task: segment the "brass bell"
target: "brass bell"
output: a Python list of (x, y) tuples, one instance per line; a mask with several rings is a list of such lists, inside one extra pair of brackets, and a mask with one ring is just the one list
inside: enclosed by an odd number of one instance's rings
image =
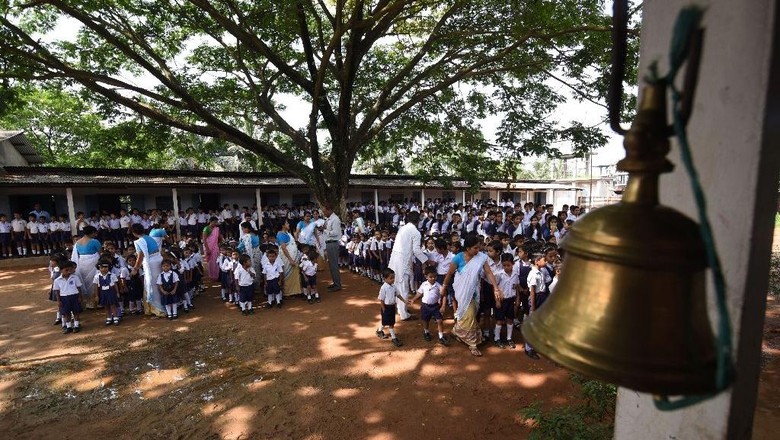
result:
[(716, 358), (713, 334), (708, 317), (705, 290), (706, 255), (698, 224), (674, 209), (658, 204), (658, 174), (671, 171), (673, 166), (665, 157), (670, 148), (666, 135), (666, 101), (664, 85), (650, 84), (643, 89), (640, 110), (624, 140), (627, 155), (616, 167), (629, 173), (629, 180), (621, 202), (595, 210), (576, 221), (560, 245), (565, 251), (565, 258), (556, 290), (522, 327), (523, 336), (535, 349), (555, 362), (579, 373), (639, 391), (665, 395), (702, 394), (715, 391)]

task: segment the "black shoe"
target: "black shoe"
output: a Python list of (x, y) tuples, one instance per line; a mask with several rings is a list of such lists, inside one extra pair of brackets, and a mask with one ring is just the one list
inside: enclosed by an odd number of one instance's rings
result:
[(386, 339), (387, 337), (383, 331), (381, 330), (377, 330), (376, 332), (376, 336), (381, 339)]
[(191, 312), (190, 311), (189, 308), (184, 308), (184, 312), (187, 313)]
[(241, 310), (242, 315), (247, 316), (248, 314), (246, 310)]
[(173, 316), (171, 315), (167, 315), (167, 319), (170, 320), (174, 319), (173, 318)]
[(431, 334), (429, 333), (424, 332), (424, 340), (430, 342), (432, 339)]
[(178, 314), (174, 314), (172, 318), (173, 319), (175, 320), (178, 319)]
[(535, 360), (539, 360), (540, 358), (540, 356), (533, 350), (526, 350), (525, 353), (527, 356)]
[(393, 344), (397, 347), (401, 347), (403, 345), (401, 341), (400, 341), (397, 337), (392, 339)]
[(75, 333), (79, 333), (81, 331), (81, 327), (79, 326), (74, 326), (73, 331)]
[(328, 289), (335, 288), (336, 286), (335, 284), (331, 284), (327, 286)]
[(307, 299), (308, 304), (313, 304), (313, 299), (310, 297), (308, 298)]
[(73, 333), (72, 332), (72, 328), (68, 327), (64, 328), (63, 329), (63, 334)]
[(443, 345), (444, 346), (449, 346), (449, 341), (444, 337), (440, 337), (438, 340), (439, 344)]
[(282, 303), (281, 301), (277, 303), (277, 308), (282, 308)]
[(333, 287), (329, 287), (328, 290), (332, 292), (339, 291), (342, 289), (340, 286), (335, 286)]
[(505, 346), (503, 342), (499, 340), (495, 341), (494, 339), (493, 344), (500, 349), (505, 349)]
[(60, 325), (62, 322), (62, 320), (58, 318), (58, 320), (57, 318), (54, 322), (54, 325)]
[(319, 296), (318, 295), (315, 299), (316, 302), (319, 303), (321, 302), (321, 300)]
[(273, 302), (269, 302), (266, 304), (266, 308), (270, 309), (271, 308), (273, 307)]
[(505, 344), (511, 349), (515, 349), (516, 347), (515, 343), (511, 340), (510, 340)]
[(248, 313), (253, 315), (254, 313), (254, 309), (250, 309), (249, 308)]

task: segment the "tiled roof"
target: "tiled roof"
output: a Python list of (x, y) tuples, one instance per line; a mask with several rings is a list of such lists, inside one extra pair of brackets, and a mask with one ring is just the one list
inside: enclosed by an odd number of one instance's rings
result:
[(28, 164), (33, 165), (39, 165), (43, 164), (43, 159), (37, 153), (32, 145), (31, 145), (22, 131), (14, 131), (0, 130), (0, 141), (8, 140), (20, 154), (24, 157)]
[[(306, 187), (305, 182), (289, 174), (278, 173), (230, 172), (194, 171), (190, 170), (145, 170), (90, 168), (18, 167), (5, 167), (6, 175), (0, 175), (0, 186), (72, 186), (76, 187), (93, 186), (130, 186), (141, 187), (156, 186), (179, 187), (207, 186), (218, 187)], [(413, 176), (351, 175), (350, 186), (356, 188), (445, 188), (440, 182), (429, 182), (425, 183)], [(510, 188), (516, 190), (577, 189), (574, 187), (552, 183), (552, 181), (520, 181), (510, 183)], [(507, 189), (507, 182), (486, 182), (481, 189)], [(452, 182), (451, 189), (467, 189), (469, 184), (461, 179)]]

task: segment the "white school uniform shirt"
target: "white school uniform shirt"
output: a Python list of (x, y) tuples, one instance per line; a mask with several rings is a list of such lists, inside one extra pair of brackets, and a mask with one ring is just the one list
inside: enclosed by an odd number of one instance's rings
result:
[(254, 284), (254, 279), (252, 275), (257, 275), (254, 269), (250, 267), (248, 270), (243, 267), (239, 265), (235, 270), (234, 276), (237, 281), (239, 286), (250, 286)]
[(116, 229), (120, 229), (121, 227), (121, 223), (120, 219), (116, 218), (110, 218), (108, 221), (109, 228), (113, 230)]
[(59, 291), (59, 296), (68, 296), (77, 295), (80, 293), (80, 289), (82, 285), (81, 281), (76, 275), (72, 274), (69, 278), (65, 279), (60, 275), (54, 282), (54, 290)]
[(267, 258), (263, 260), (262, 265), (262, 271), (266, 278), (266, 280), (272, 280), (280, 277), (284, 270), (281, 262), (279, 257), (272, 263)]
[(497, 276), (498, 286), (503, 294), (504, 298), (514, 298), (516, 295), (516, 287), (519, 283), (519, 278), (517, 273), (513, 270), (509, 275), (504, 270)]
[(350, 240), (345, 245), (347, 252), (354, 255), (356, 247), (358, 243), (355, 242)]
[(543, 274), (538, 267), (534, 265), (529, 274), (527, 280), (529, 289), (534, 288), (536, 293), (546, 292), (546, 286)]
[(61, 230), (62, 225), (63, 224), (57, 221), (53, 221), (49, 223), (49, 230), (52, 232), (56, 232), (60, 230)]
[(11, 225), (13, 232), (18, 233), (24, 232), (26, 229), (27, 224), (26, 220), (20, 219), (14, 219), (11, 221)]
[(44, 233), (44, 234), (49, 232), (49, 225), (48, 223), (44, 223), (36, 222), (38, 229), (38, 233)]
[(173, 283), (179, 282), (179, 277), (177, 273), (173, 270), (166, 272), (162, 272), (159, 276), (156, 283), (158, 285), (163, 285), (163, 280), (165, 279)]
[(396, 304), (396, 289), (394, 285), (391, 285), (384, 282), (379, 291), (378, 299), (388, 306)]
[(556, 286), (557, 286), (558, 280), (559, 279), (558, 276), (554, 276), (552, 281), (549, 287), (549, 291), (551, 295), (554, 291)]
[(71, 223), (68, 221), (64, 221), (66, 222), (60, 222), (60, 230), (70, 232), (71, 230)]
[(201, 213), (197, 214), (197, 223), (208, 223), (208, 214), (204, 213)]
[(119, 273), (118, 278), (124, 280), (129, 280), (130, 276), (130, 272), (126, 265), (125, 267), (121, 267)]
[(107, 290), (111, 287), (115, 286), (118, 282), (118, 277), (114, 274), (110, 272), (104, 276), (99, 272), (95, 274), (92, 284), (99, 285), (100, 279), (104, 279), (109, 278), (110, 282), (109, 286), (102, 286), (101, 289), (103, 290)]
[(5, 221), (1, 222), (0, 223), (0, 233), (10, 233), (11, 231), (11, 225), (9, 222)]
[(446, 275), (449, 271), (452, 260), (454, 257), (453, 253), (448, 251), (446, 255), (442, 256), (438, 251), (432, 255), (437, 263), (437, 275)]
[(191, 226), (195, 226), (197, 222), (197, 215), (193, 213), (194, 214), (189, 214), (187, 217), (187, 225)]
[(31, 222), (27, 223), (27, 228), (30, 234), (37, 234), (39, 231), (38, 223), (36, 222)]
[(418, 294), (422, 294), (422, 302), (425, 304), (438, 304), (441, 298), (440, 293), (441, 286), (438, 282), (430, 283), (427, 280), (421, 284), (417, 291)]
[(148, 229), (151, 227), (151, 223), (150, 220), (146, 219), (142, 219), (140, 223), (143, 227), (144, 229)]
[(119, 218), (120, 227), (124, 229), (130, 228), (131, 224), (131, 218), (127, 215), (126, 215)]
[(317, 269), (317, 263), (312, 261), (307, 258), (301, 260), (301, 269), (306, 276), (312, 276), (316, 275)]
[(109, 220), (105, 218), (101, 218), (99, 221), (99, 229), (103, 230), (107, 230), (110, 229), (109, 222)]
[(232, 257), (222, 256), (221, 255), (222, 259), (220, 263), (220, 269), (225, 272), (232, 270), (233, 266), (233, 262)]

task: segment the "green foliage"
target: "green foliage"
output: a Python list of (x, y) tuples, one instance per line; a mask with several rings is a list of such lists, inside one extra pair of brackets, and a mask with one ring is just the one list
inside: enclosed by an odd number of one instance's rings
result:
[[(182, 146), (196, 155), (195, 163), (211, 164), (219, 158), (213, 151), (232, 144), (264, 159), (253, 165), (246, 156), (242, 166), (272, 166), (291, 172), (310, 184), (319, 198), (339, 202), (345, 196), (352, 167), (388, 172), (412, 170), (424, 177), (462, 175), (474, 184), (492, 174), (498, 158), (518, 161), (528, 155), (556, 156), (561, 143), (570, 144), (576, 153), (588, 152), (606, 142), (600, 130), (556, 118), (556, 109), (564, 100), (561, 83), (578, 98), (604, 104), (611, 49), (609, 41), (610, 22), (602, 0), (523, 1), (519, 0), (371, 0), (358, 2), (194, 0), (186, 2), (62, 1), (33, 2), (10, 0), (0, 3), (0, 80), (12, 80), (0, 89), (4, 93), (31, 82), (63, 82), (69, 92), (85, 93), (97, 106), (104, 129), (134, 121), (114, 134), (148, 130), (127, 142), (166, 141), (166, 145), (180, 141), (184, 131), (200, 139), (195, 149), (189, 138)], [(480, 120), (492, 114), (502, 118), (492, 144), (482, 138)], [(631, 29), (628, 83), (635, 79), (638, 32)], [(165, 151), (145, 153), (131, 149), (132, 158), (165, 162)], [(56, 36), (51, 31), (60, 27), (74, 30), (74, 36)], [(304, 106), (286, 114), (284, 105), (292, 101)], [(91, 131), (95, 121), (87, 121), (83, 129)], [(629, 98), (625, 108), (634, 108)]]
[(534, 422), (534, 427), (529, 438), (533, 440), (551, 439), (570, 440), (600, 440), (612, 438), (614, 426), (614, 414), (616, 402), (617, 390), (616, 386), (593, 380), (589, 380), (577, 374), (570, 374), (571, 380), (580, 386), (581, 402), (575, 403), (571, 405), (544, 410), (540, 401), (521, 409), (522, 416)]

